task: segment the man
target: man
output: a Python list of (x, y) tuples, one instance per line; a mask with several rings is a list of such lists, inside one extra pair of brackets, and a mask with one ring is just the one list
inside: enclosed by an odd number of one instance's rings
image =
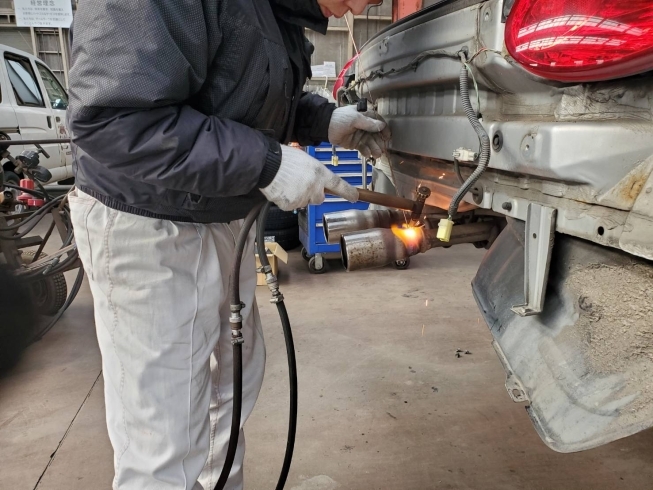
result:
[[(74, 24), (69, 118), (74, 144), (77, 192), (69, 196), (76, 241), (93, 293), (97, 333), (103, 361), (107, 423), (114, 454), (114, 490), (212, 489), (222, 468), (228, 442), (232, 402), (232, 361), (227, 291), (229, 269), (242, 219), (254, 205), (267, 198), (287, 210), (323, 201), (326, 187), (353, 201), (358, 192), (305, 153), (282, 143), (316, 144), (325, 140), (379, 156), (387, 130), (384, 122), (350, 108), (336, 108), (324, 99), (301, 91), (310, 70), (311, 45), (302, 34), (306, 27), (325, 33), (328, 15), (360, 14), (370, 0), (87, 0), (79, 4)], [(247, 307), (243, 311), (243, 424), (251, 413), (263, 379), (265, 348), (254, 295), (256, 283), (252, 234), (244, 254), (240, 295)], [(245, 444), (242, 435), (227, 489), (243, 488), (242, 466)]]

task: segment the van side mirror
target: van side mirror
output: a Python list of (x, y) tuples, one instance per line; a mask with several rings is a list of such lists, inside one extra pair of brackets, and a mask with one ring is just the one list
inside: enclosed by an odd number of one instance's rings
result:
[(53, 103), (52, 105), (53, 109), (64, 110), (66, 110), (68, 105), (64, 100), (60, 99), (56, 99)]

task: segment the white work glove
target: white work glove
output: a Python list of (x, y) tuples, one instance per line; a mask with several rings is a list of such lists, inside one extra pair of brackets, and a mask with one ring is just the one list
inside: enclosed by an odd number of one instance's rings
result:
[(268, 200), (273, 202), (281, 209), (287, 211), (304, 207), (310, 204), (320, 205), (325, 199), (325, 189), (352, 202), (356, 202), (358, 198), (358, 190), (326, 168), (324, 164), (312, 157), (302, 150), (281, 144), (282, 157), (280, 166), (276, 175), (270, 184), (260, 190)]
[(358, 112), (355, 104), (334, 109), (328, 130), (329, 143), (341, 146), (347, 149), (359, 150), (364, 157), (380, 158), (386, 143), (391, 137), (390, 131), (382, 117), (373, 111)]

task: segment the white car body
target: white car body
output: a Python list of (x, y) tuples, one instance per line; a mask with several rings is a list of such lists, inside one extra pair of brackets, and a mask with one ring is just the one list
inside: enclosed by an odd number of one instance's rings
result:
[[(32, 55), (5, 45), (0, 45), (0, 54), (3, 58), (0, 67), (0, 134), (1, 139), (22, 140), (63, 139), (69, 137), (66, 121), (66, 110), (68, 103), (67, 92), (44, 62)], [(73, 177), (72, 164), (72, 152), (69, 142), (58, 144), (47, 144), (41, 145), (50, 157), (40, 154), (40, 164), (51, 172), (52, 176), (51, 182), (61, 181)], [(34, 145), (16, 145), (8, 148), (14, 157), (27, 149), (34, 149)], [(2, 163), (5, 172), (13, 172), (15, 166), (9, 161), (5, 159)]]

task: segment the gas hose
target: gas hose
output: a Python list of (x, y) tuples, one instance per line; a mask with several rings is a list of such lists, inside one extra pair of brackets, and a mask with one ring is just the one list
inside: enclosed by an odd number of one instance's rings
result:
[(258, 255), (261, 265), (259, 272), (265, 274), (267, 284), (272, 294), (271, 302), (276, 304), (283, 330), (288, 361), (290, 389), (290, 408), (288, 434), (284, 459), (276, 490), (282, 490), (286, 482), (292, 460), (296, 433), (298, 397), (296, 360), (291, 327), (283, 296), (279, 290), (277, 278), (272, 272), (266, 253), (264, 236), (265, 222), (271, 203), (269, 202), (252, 209), (245, 219), (237, 239), (229, 284), (229, 291), (232, 331), (233, 359), (233, 382), (234, 388), (232, 421), (227, 454), (223, 468), (214, 490), (222, 490), (227, 482), (235, 457), (240, 429), (242, 405), (242, 319), (241, 312), (244, 307), (240, 299), (240, 267), (250, 230), (258, 217), (258, 222), (256, 238)]

